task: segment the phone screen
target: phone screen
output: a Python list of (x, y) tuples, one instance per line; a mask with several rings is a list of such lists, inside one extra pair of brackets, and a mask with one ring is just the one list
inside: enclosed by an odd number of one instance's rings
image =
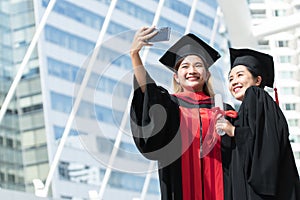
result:
[(148, 42), (153, 42), (168, 41), (170, 37), (170, 32), (171, 28), (169, 27), (163, 27), (155, 30), (159, 31), (158, 32), (157, 34), (148, 40)]

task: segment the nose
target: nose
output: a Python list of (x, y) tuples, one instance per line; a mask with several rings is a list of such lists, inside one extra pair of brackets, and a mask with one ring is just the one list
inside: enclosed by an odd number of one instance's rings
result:
[(189, 74), (193, 74), (196, 73), (196, 69), (192, 64), (190, 67), (189, 65), (188, 72)]
[(238, 84), (235, 78), (233, 78), (230, 83), (230, 84), (232, 87)]

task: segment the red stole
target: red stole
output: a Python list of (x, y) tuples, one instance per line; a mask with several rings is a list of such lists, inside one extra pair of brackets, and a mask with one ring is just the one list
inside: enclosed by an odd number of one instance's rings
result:
[[(212, 110), (207, 108), (188, 108), (180, 106), (180, 128), (182, 140), (182, 156), (181, 160), (182, 166), (182, 180), (183, 200), (224, 200), (223, 176), (221, 152), (221, 137), (214, 132), (214, 124), (211, 126), (210, 120), (212, 116)], [(175, 94), (177, 97), (194, 104), (210, 104), (210, 97), (201, 92), (197, 93), (183, 93)], [(200, 130), (202, 133), (202, 137), (200, 140)], [(200, 142), (202, 147), (201, 154), (200, 151)], [(206, 132), (210, 130), (209, 134)], [(201, 122), (202, 126), (199, 126)]]

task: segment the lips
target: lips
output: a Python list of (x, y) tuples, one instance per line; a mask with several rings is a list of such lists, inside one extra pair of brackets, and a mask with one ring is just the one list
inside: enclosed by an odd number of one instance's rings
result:
[(243, 87), (241, 86), (237, 86), (233, 88), (233, 92), (235, 93), (239, 92), (239, 90)]
[(186, 78), (190, 81), (195, 81), (199, 79), (199, 77), (193, 76), (189, 77)]

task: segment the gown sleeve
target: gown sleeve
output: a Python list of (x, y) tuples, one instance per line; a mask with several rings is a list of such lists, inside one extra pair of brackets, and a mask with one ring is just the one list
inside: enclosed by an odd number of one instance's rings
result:
[(135, 77), (134, 78), (134, 93), (131, 105), (130, 114), (131, 119), (130, 123), (134, 141), (140, 152), (147, 158), (153, 160), (158, 160), (163, 159), (162, 156), (168, 156), (168, 151), (171, 155), (173, 148), (180, 149), (181, 144), (177, 133), (179, 129), (180, 116), (179, 112), (179, 108), (174, 99), (168, 92), (167, 90), (161, 87), (157, 86), (150, 76), (146, 74), (147, 83), (145, 92), (143, 93), (139, 87)]
[(244, 100), (240, 108), (239, 117), (235, 124), (236, 127), (235, 132), (235, 141), (241, 161), (241, 163), (245, 163), (244, 170), (245, 178), (255, 192), (262, 195), (275, 195), (278, 184), (280, 163), (289, 143), (288, 135), (289, 135), (287, 122), (282, 112), (278, 106), (274, 101), (264, 90), (257, 87), (250, 87), (246, 92)]

